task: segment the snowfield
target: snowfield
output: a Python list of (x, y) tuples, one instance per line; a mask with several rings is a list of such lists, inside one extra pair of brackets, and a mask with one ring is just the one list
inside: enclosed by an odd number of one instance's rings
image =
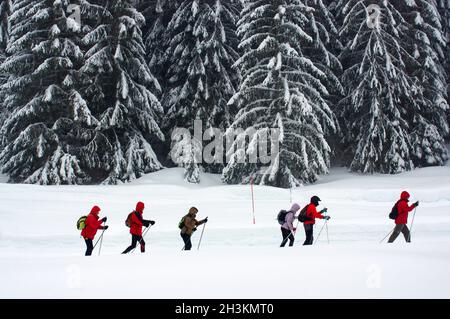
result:
[[(293, 189), (291, 198), (303, 207), (312, 195), (318, 194), (332, 219), (328, 222), (330, 244), (324, 229), (316, 245), (303, 248), (304, 235), (303, 228), (298, 229), (295, 247), (280, 249), (281, 236), (276, 217), (279, 210), (290, 208), (290, 190), (255, 185), (256, 226), (252, 222), (250, 186), (230, 186), (221, 184), (219, 176), (204, 174), (200, 185), (192, 185), (182, 180), (183, 169), (168, 169), (148, 175), (132, 183), (118, 186), (55, 186), (16, 185), (0, 183), (0, 298), (450, 298), (450, 166), (443, 167), (427, 168), (394, 176), (350, 174), (344, 169), (334, 169), (317, 184)], [(413, 227), (412, 244), (407, 245), (401, 235), (393, 245), (378, 243), (394, 227), (387, 214), (402, 190), (410, 191), (412, 201), (420, 200)], [(75, 225), (78, 218), (89, 211), (95, 203), (103, 209), (99, 216), (107, 216), (109, 228), (105, 233), (100, 257), (96, 248), (91, 258), (84, 257), (85, 245)], [(146, 202), (145, 218), (156, 220), (156, 224), (146, 236), (147, 252), (143, 255), (138, 252), (128, 255), (120, 254), (131, 242), (124, 220), (139, 200)], [(176, 225), (191, 205), (199, 208), (198, 218), (209, 216), (200, 250), (197, 246), (201, 228), (193, 235), (193, 251), (181, 251), (183, 244)], [(318, 220), (315, 229), (316, 238), (324, 222)]]

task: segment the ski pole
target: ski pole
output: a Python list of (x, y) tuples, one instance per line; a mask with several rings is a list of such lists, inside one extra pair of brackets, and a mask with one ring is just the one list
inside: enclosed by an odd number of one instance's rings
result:
[[(291, 233), (295, 241), (295, 235), (296, 237), (295, 232), (295, 231), (291, 231)], [(289, 239), (289, 236), (288, 237)]]
[(289, 239), (291, 235), (292, 235), (292, 236), (294, 239), (295, 241), (295, 233), (294, 231), (290, 231), (290, 232), (285, 238), (283, 234), (283, 239), (282, 243), (286, 242), (286, 244)]
[(140, 240), (139, 241), (140, 244), (142, 244), (142, 241), (151, 227), (153, 225), (151, 225), (147, 227), (142, 236)]
[(294, 237), (295, 240), (295, 231), (290, 231), (290, 232), (285, 238), (283, 237), (284, 238), (282, 239), (287, 241), (291, 235)]
[(98, 254), (100, 257), (101, 252), (103, 237), (103, 235), (105, 230), (103, 230), (100, 242), (99, 250), (99, 254)]
[[(100, 249), (98, 254), (100, 257), (100, 251), (102, 250), (103, 238), (103, 234), (105, 234), (105, 230), (107, 229), (103, 229), (102, 233), (95, 243), (94, 247), (92, 247), (92, 251), (94, 250), (98, 243), (99, 241), (100, 243)], [(103, 223), (105, 223), (104, 221)], [(103, 226), (105, 226), (104, 224)]]
[(392, 235), (390, 234), (394, 231), (395, 227), (379, 242), (380, 244), (390, 235)]
[[(101, 235), (100, 239), (99, 254), (98, 254), (100, 257), (101, 252), (103, 237), (104, 233), (106, 229), (103, 229), (102, 235)], [(106, 226), (105, 223), (104, 221), (104, 226)]]
[(409, 241), (411, 241), (411, 233), (413, 228), (414, 220), (417, 208), (417, 206), (414, 210), (414, 212), (410, 228), (409, 235)]
[(103, 231), (101, 235), (97, 241), (96, 242), (94, 246), (93, 247), (93, 251), (102, 237), (103, 237), (104, 231)]
[(330, 243), (329, 238), (328, 225), (327, 224), (328, 220), (326, 220), (325, 223), (327, 237), (327, 241), (329, 245)]
[(103, 230), (101, 235), (97, 241), (96, 242), (94, 246), (93, 247), (93, 251), (97, 245), (103, 237), (105, 230)]
[(254, 180), (252, 176), (250, 179), (251, 188), (252, 204), (253, 223), (254, 224), (256, 224), (255, 216), (255, 212), (254, 195), (254, 187), (253, 189)]
[(204, 224), (201, 235), (198, 246), (198, 250), (199, 250), (203, 235), (205, 229), (206, 223), (204, 223)]
[(320, 236), (322, 231), (324, 228), (326, 224), (326, 222), (325, 222), (322, 227), (318, 235), (318, 237), (317, 237), (315, 242), (313, 243), (316, 244)]

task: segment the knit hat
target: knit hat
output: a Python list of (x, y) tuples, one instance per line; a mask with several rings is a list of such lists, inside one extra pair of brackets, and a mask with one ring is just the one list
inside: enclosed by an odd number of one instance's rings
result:
[(318, 203), (322, 200), (317, 196), (313, 196), (311, 199), (311, 203), (317, 206), (320, 204)]

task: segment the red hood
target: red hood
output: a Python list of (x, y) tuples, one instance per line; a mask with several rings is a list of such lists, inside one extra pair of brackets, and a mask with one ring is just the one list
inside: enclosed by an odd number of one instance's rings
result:
[(401, 194), (400, 198), (402, 199), (400, 200), (408, 200), (410, 196), (410, 195), (407, 191), (403, 191)]
[(99, 206), (93, 206), (90, 213), (95, 215), (99, 215), (97, 214), (99, 213), (101, 209), (100, 210)]
[(138, 202), (136, 206), (136, 211), (142, 214), (145, 207), (143, 202)]

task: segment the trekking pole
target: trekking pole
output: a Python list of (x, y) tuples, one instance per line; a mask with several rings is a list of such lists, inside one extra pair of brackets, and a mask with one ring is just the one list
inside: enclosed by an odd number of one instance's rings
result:
[(252, 208), (253, 220), (253, 224), (256, 224), (255, 216), (255, 212), (254, 197), (254, 187), (253, 189), (254, 180), (252, 176), (250, 179), (251, 190), (252, 202)]
[(289, 239), (291, 235), (292, 235), (292, 236), (294, 239), (295, 241), (295, 231), (290, 231), (290, 232), (285, 238), (283, 235), (283, 242), (287, 241), (286, 242), (286, 244)]
[[(296, 231), (291, 231), (291, 233), (294, 238), (294, 241), (296, 236)], [(289, 236), (288, 237), (289, 239)]]
[(201, 235), (198, 246), (198, 250), (199, 250), (203, 235), (205, 229), (206, 223), (204, 223), (204, 224)]
[(409, 235), (409, 241), (411, 241), (411, 233), (413, 228), (414, 220), (417, 208), (417, 206), (414, 210), (414, 212), (410, 228)]
[[(99, 253), (98, 255), (100, 256), (101, 252), (103, 237), (104, 233), (106, 229), (103, 229), (102, 233), (99, 239), (100, 240)], [(106, 226), (105, 224), (104, 226)]]
[(325, 222), (322, 227), (318, 235), (318, 237), (317, 237), (315, 242), (313, 243), (316, 244), (320, 236), (322, 231), (324, 228), (326, 224), (326, 222)]
[(104, 231), (103, 231), (101, 235), (97, 241), (96, 242), (94, 246), (93, 247), (93, 251), (102, 237), (103, 237)]
[(101, 252), (103, 237), (103, 235), (105, 230), (103, 230), (100, 241), (99, 252), (98, 256), (99, 255), (100, 257)]
[(392, 235), (390, 234), (394, 231), (395, 227), (379, 242), (380, 244), (390, 235)]

